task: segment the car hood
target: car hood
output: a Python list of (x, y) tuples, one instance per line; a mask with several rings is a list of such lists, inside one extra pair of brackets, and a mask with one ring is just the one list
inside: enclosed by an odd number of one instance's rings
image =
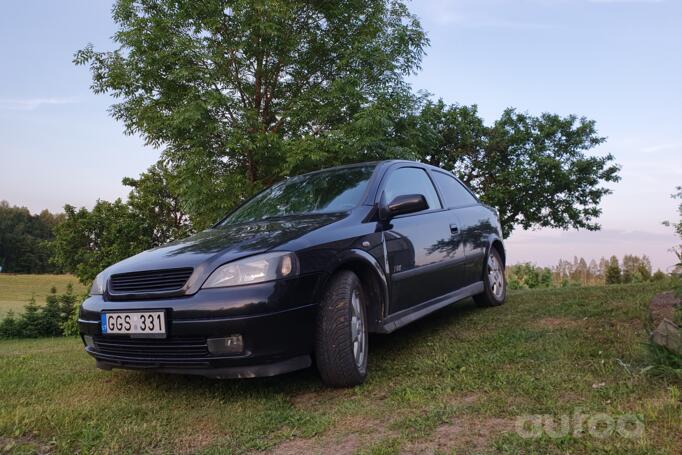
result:
[(107, 269), (107, 275), (118, 273), (188, 267), (213, 270), (217, 266), (230, 261), (269, 250), (321, 227), (340, 220), (344, 215), (330, 215), (299, 216), (265, 220), (256, 222), (221, 226), (205, 230), (189, 237), (141, 253), (124, 260)]

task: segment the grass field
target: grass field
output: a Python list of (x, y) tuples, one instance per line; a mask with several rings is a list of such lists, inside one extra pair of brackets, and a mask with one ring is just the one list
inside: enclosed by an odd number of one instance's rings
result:
[[(647, 304), (667, 283), (517, 292), (502, 307), (480, 310), (467, 300), (389, 335), (370, 338), (370, 375), (365, 385), (349, 390), (325, 390), (313, 369), (276, 378), (249, 380), (214, 380), (125, 371), (99, 372), (76, 339), (49, 339), (0, 342), (0, 450), (16, 453), (52, 452), (121, 453), (245, 453), (263, 451), (286, 454), (313, 453), (391, 454), (396, 453), (580, 453), (679, 454), (682, 449), (681, 384), (670, 379), (652, 377), (640, 371), (649, 364), (646, 348)], [(645, 425), (640, 438), (625, 438), (614, 432), (601, 439), (583, 431), (556, 437), (523, 438), (514, 430), (518, 416), (540, 414), (573, 416), (577, 411), (591, 416), (602, 412), (617, 420), (624, 415), (633, 416)]]
[(22, 312), (24, 307), (34, 295), (37, 304), (41, 305), (53, 286), (57, 288), (57, 292), (64, 292), (70, 282), (73, 286), (75, 292), (80, 293), (84, 291), (83, 285), (79, 282), (77, 278), (71, 275), (42, 275), (0, 274), (0, 319), (5, 316), (7, 312), (11, 310), (17, 313)]

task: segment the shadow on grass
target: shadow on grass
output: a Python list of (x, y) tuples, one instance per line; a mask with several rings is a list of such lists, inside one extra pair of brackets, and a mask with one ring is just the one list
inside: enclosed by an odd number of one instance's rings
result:
[[(221, 394), (254, 398), (272, 398), (279, 395), (294, 395), (325, 390), (314, 365), (310, 368), (273, 377), (241, 379), (213, 379), (200, 376), (163, 374), (150, 371), (114, 370), (115, 381), (124, 387), (146, 387), (157, 390), (161, 389), (170, 393), (182, 390), (189, 390), (214, 394), (218, 389)], [(383, 370), (385, 366), (398, 359), (407, 357), (412, 350), (427, 338), (437, 337), (476, 312), (486, 310), (478, 308), (470, 298), (437, 311), (390, 334), (371, 334), (369, 342), (369, 375), (372, 376), (372, 369)]]

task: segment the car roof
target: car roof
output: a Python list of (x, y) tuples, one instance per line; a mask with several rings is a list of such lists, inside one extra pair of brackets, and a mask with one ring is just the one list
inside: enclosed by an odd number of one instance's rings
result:
[(437, 169), (437, 167), (411, 160), (395, 159), (389, 159), (387, 160), (379, 160), (359, 162), (325, 168), (301, 174), (292, 175), (288, 178), (294, 177), (303, 176), (324, 172), (366, 166), (387, 166), (393, 164), (400, 163), (411, 164)]

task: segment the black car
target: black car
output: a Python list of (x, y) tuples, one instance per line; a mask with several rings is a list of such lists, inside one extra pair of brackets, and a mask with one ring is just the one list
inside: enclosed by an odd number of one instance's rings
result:
[(360, 384), (367, 375), (368, 332), (388, 333), (456, 301), (472, 296), (482, 307), (503, 304), (506, 298), (505, 255), (501, 230), (495, 210), (481, 203), (453, 174), (435, 167), (408, 161), (385, 161), (338, 167), (289, 178), (256, 195), (211, 228), (190, 237), (139, 254), (111, 266), (98, 275), (80, 311), (79, 325), (85, 348), (101, 369), (126, 368), (201, 375), (218, 378), (268, 376), (310, 367), (314, 359), (324, 382), (335, 387)]

